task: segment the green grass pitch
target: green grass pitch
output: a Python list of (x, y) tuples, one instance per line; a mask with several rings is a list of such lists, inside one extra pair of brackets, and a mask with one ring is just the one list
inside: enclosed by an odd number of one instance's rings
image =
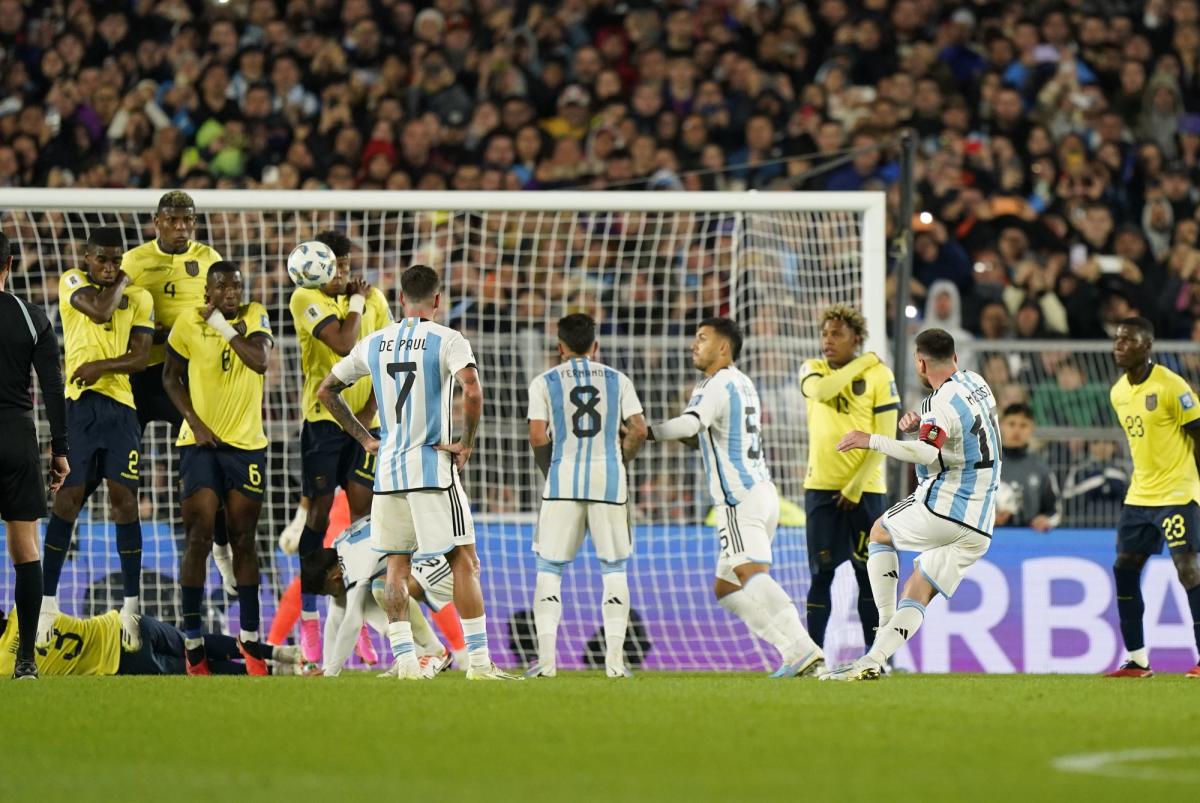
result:
[[(589, 672), (518, 683), (468, 683), (456, 672), (430, 682), (387, 681), (365, 673), (337, 678), (45, 678), (35, 683), (0, 682), (0, 801), (262, 800), (695, 801), (1103, 801), (1200, 799), (1200, 682), (1165, 676), (1142, 682), (1059, 676), (901, 676), (874, 683), (836, 684), (739, 674), (643, 674), (620, 683)], [(1073, 773), (1054, 767), (1063, 756), (1163, 747), (1126, 764), (1100, 760), (1091, 773)]]

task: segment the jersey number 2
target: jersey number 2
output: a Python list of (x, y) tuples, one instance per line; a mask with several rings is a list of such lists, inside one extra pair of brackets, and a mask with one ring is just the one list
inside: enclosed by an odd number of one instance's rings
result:
[(986, 431), (983, 426), (982, 416), (976, 415), (970, 432), (978, 437), (981, 455), (981, 460), (973, 465), (976, 470), (994, 467), (994, 461), (991, 456)]
[(405, 374), (404, 380), (398, 394), (395, 409), (395, 416), (398, 424), (401, 419), (404, 406), (413, 386), (417, 369), (416, 361), (388, 363), (387, 368), (388, 374), (395, 380), (398, 374)]
[(576, 406), (576, 410), (572, 417), (572, 431), (576, 438), (591, 438), (598, 434), (602, 428), (601, 414), (596, 408), (600, 400), (600, 392), (596, 387), (589, 385), (573, 387), (568, 398)]

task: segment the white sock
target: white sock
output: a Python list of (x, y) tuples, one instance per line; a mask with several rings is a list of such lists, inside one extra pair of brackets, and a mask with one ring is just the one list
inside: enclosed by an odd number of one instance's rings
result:
[(309, 620), (319, 620), (320, 616), (318, 611), (301, 611), (300, 616), (301, 619), (306, 621)]
[(602, 617), (604, 625), (606, 649), (606, 666), (619, 667), (624, 666), (624, 645), (627, 631), (630, 605), (630, 595), (626, 571), (621, 571), (603, 573)]
[(292, 520), (288, 526), (296, 528), (302, 528), (307, 520), (308, 506), (303, 504), (297, 507)]
[(124, 597), (124, 601), (121, 613), (124, 614), (131, 614), (135, 615), (139, 613), (140, 609), (140, 597), (136, 596), (132, 596), (130, 597)]
[(252, 631), (240, 630), (238, 639), (244, 643), (249, 642), (258, 642), (260, 639), (259, 631)]
[(478, 668), (487, 669), (491, 664), (490, 653), (488, 647), (486, 631), (485, 614), (475, 618), (460, 618), (463, 629), (464, 638), (468, 651), (470, 668)]
[(408, 611), (413, 641), (421, 648), (423, 654), (429, 654), (440, 655), (443, 650), (443, 646), (434, 633), (422, 611), (420, 605), (410, 599)]
[(772, 625), (769, 617), (761, 605), (743, 590), (739, 590), (720, 598), (718, 602), (722, 607), (742, 620), (756, 637), (769, 643), (776, 647), (784, 641), (782, 634)]
[(53, 612), (57, 613), (59, 610), (56, 595), (45, 595), (44, 594), (40, 611), (44, 614), (45, 613)]
[(1128, 655), (1130, 660), (1136, 663), (1143, 668), (1148, 668), (1149, 666), (1148, 649), (1144, 647), (1133, 651), (1129, 651)]
[(879, 613), (879, 631), (882, 631), (896, 611), (896, 598), (899, 575), (898, 554), (894, 548), (883, 544), (871, 543), (868, 547), (867, 569), (873, 596)]
[(556, 665), (556, 648), (557, 632), (561, 618), (562, 607), (561, 600), (561, 575), (555, 573), (539, 571), (536, 576), (533, 611), (537, 640), (537, 663), (543, 667)]
[(753, 575), (743, 587), (744, 591), (756, 600), (769, 617), (772, 625), (778, 630), (784, 641), (783, 645), (776, 645), (785, 661), (794, 661), (820, 649), (812, 639), (803, 625), (798, 610), (786, 591), (766, 572)]
[(198, 649), (204, 646), (203, 638), (185, 638), (185, 649), (190, 650)]
[(905, 599), (900, 602), (895, 613), (886, 626), (880, 625), (874, 644), (865, 657), (881, 667), (897, 650), (915, 634), (923, 622), (926, 607), (912, 599)]
[(396, 662), (416, 665), (412, 627), (409, 621), (388, 622), (387, 633), (393, 657)]

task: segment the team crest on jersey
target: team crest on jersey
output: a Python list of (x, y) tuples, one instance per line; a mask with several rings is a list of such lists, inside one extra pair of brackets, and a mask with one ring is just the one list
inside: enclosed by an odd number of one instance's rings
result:
[(119, 304), (118, 309), (124, 310), (129, 308), (129, 300), (128, 296), (122, 296), (121, 302)]
[(1191, 393), (1188, 392), (1181, 395), (1179, 398), (1180, 403), (1184, 410), (1191, 410), (1195, 405), (1195, 401)]
[(1154, 411), (1157, 407), (1157, 394), (1150, 394), (1145, 397), (1145, 407), (1147, 411)]
[(863, 379), (854, 379), (851, 386), (853, 394), (860, 397), (866, 390), (866, 381)]
[(185, 269), (189, 276), (195, 277), (199, 275), (199, 262), (195, 260), (190, 260), (185, 262)]

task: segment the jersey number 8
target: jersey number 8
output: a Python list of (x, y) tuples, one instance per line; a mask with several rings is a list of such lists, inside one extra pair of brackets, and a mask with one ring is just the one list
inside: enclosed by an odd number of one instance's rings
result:
[(596, 408), (600, 401), (600, 392), (596, 387), (589, 385), (573, 387), (568, 397), (577, 409), (572, 416), (572, 431), (576, 438), (590, 438), (596, 436), (602, 430), (602, 423), (601, 414)]

